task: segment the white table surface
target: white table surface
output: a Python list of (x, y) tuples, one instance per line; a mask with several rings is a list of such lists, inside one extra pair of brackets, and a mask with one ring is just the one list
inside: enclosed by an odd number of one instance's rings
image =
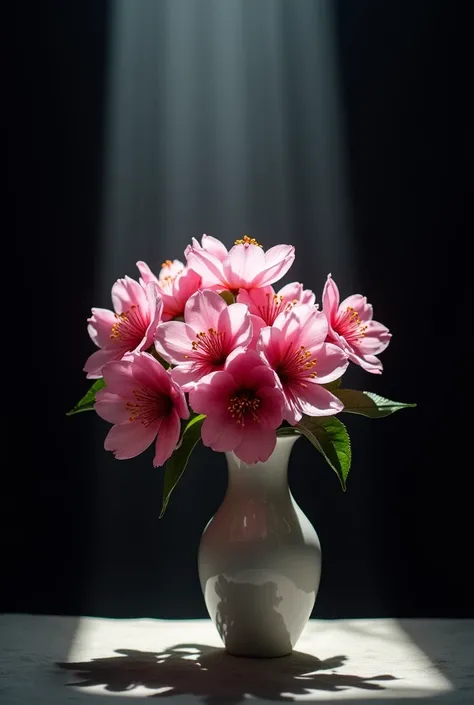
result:
[[(236, 658), (225, 653), (214, 626), (209, 621), (119, 620), (53, 616), (0, 614), (0, 704), (5, 705), (108, 705), (131, 702), (130, 698), (157, 697), (162, 702), (177, 705), (189, 705), (202, 702), (211, 705), (236, 705), (249, 699), (261, 702), (292, 701), (327, 703), (341, 700), (359, 705), (398, 701), (399, 705), (420, 705), (427, 703), (474, 705), (474, 620), (364, 620), (310, 621), (291, 656), (267, 660)], [(60, 668), (56, 662), (67, 662), (67, 668)]]

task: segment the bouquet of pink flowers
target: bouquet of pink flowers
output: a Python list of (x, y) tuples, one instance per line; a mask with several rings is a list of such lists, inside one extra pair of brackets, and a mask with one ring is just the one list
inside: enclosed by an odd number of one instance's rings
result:
[(303, 434), (317, 448), (345, 486), (351, 463), (350, 439), (344, 424), (335, 416), (345, 411), (376, 419), (413, 405), (390, 401), (374, 393), (340, 388), (341, 379), (351, 361), (373, 374), (382, 374), (382, 364), (377, 356), (387, 348), (391, 335), (386, 327), (373, 319), (372, 307), (364, 296), (355, 293), (341, 301), (336, 283), (329, 274), (322, 293), (322, 308), (315, 302), (315, 293), (294, 281), (277, 291), (272, 286), (288, 272), (295, 258), (295, 247), (280, 244), (265, 251), (255, 239), (244, 236), (228, 251), (222, 242), (204, 234), (200, 244), (195, 238), (185, 251), (186, 265), (177, 260), (164, 262), (157, 277), (144, 261), (137, 262), (140, 277), (138, 281), (127, 276), (114, 283), (111, 294), (114, 311), (95, 307), (88, 321), (88, 333), (98, 349), (88, 359), (84, 368), (89, 378), (97, 381), (69, 414), (92, 409), (113, 425), (105, 440), (105, 449), (112, 451), (117, 459), (132, 459), (154, 443), (154, 467), (165, 466), (162, 514), (198, 440), (215, 451), (232, 452), (247, 465), (266, 461), (274, 450), (278, 434)]

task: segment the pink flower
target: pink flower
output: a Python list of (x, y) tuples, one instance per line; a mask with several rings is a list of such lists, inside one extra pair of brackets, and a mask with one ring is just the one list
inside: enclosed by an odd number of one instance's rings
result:
[(196, 240), (185, 250), (188, 266), (201, 275), (203, 287), (236, 292), (241, 288), (245, 289), (260, 288), (269, 285), (277, 281), (287, 272), (294, 260), (295, 255), (293, 246), (285, 245), (280, 245), (270, 248), (266, 253), (256, 240), (247, 236), (237, 241), (228, 253), (223, 244), (213, 238), (203, 236), (202, 245), (198, 244)]
[(297, 282), (293, 282), (281, 288), (277, 294), (271, 286), (261, 288), (246, 290), (241, 289), (237, 297), (238, 302), (246, 304), (251, 315), (253, 330), (253, 337), (252, 346), (254, 349), (259, 339), (260, 330), (265, 326), (272, 326), (275, 320), (280, 313), (291, 308), (294, 304), (303, 303), (315, 305), (315, 294), (310, 290), (304, 290), (302, 284)]
[(272, 327), (263, 328), (256, 348), (262, 357), (276, 373), (285, 397), (284, 417), (290, 424), (294, 424), (301, 419), (303, 414), (311, 416), (323, 416), (335, 414), (341, 411), (343, 407), (342, 403), (321, 385), (332, 381), (342, 376), (348, 365), (347, 355), (337, 346), (325, 342), (328, 330), (328, 325), (325, 315), (310, 304), (300, 304), (279, 314)]
[(180, 434), (180, 419), (188, 419), (189, 412), (183, 392), (159, 362), (151, 355), (145, 352), (128, 355), (123, 360), (107, 364), (103, 371), (106, 387), (97, 393), (96, 398), (95, 409), (99, 416), (114, 425), (106, 437), (104, 446), (106, 450), (112, 451), (117, 459), (126, 459), (134, 457), (146, 450), (156, 438), (155, 454), (153, 463), (155, 467), (162, 466), (175, 450)]
[(373, 314), (372, 306), (367, 303), (367, 298), (357, 294), (348, 297), (339, 303), (340, 297), (337, 285), (329, 273), (323, 292), (323, 310), (328, 320), (328, 339), (332, 341), (346, 352), (350, 360), (370, 372), (376, 374), (381, 374), (383, 367), (376, 355), (384, 351), (390, 342), (391, 336), (387, 328), (377, 321), (372, 320)]
[(255, 351), (248, 350), (235, 352), (229, 359), (224, 370), (211, 373), (202, 379), (190, 392), (190, 403), (195, 412), (206, 414), (201, 433), (203, 443), (216, 451), (234, 451), (237, 457), (247, 464), (266, 461), (273, 452), (276, 442), (276, 430), (282, 422), (283, 398), (281, 390), (277, 387), (274, 373), (259, 357)]
[(154, 281), (158, 286), (161, 297), (163, 301), (163, 320), (167, 321), (179, 316), (183, 315), (185, 305), (190, 296), (196, 292), (201, 286), (201, 278), (197, 273), (185, 266), (178, 260), (167, 260), (163, 263), (158, 279), (145, 262), (141, 261), (136, 263), (141, 275), (140, 283), (144, 286), (150, 281)]
[(228, 250), (221, 241), (204, 233), (201, 239), (201, 245), (193, 236), (192, 241), (192, 247), (198, 250), (204, 250), (206, 251), (221, 261), (224, 261), (228, 254)]
[(145, 350), (153, 344), (156, 329), (161, 319), (163, 306), (157, 285), (152, 281), (144, 288), (136, 281), (127, 276), (116, 281), (112, 288), (112, 301), (115, 311), (99, 308), (92, 308), (92, 317), (88, 319), (88, 332), (93, 342), (101, 349), (92, 354), (86, 362), (84, 369), (87, 373), (88, 378), (101, 378), (104, 365), (113, 360), (119, 360), (128, 352)]
[(184, 391), (188, 391), (195, 382), (211, 372), (222, 369), (230, 353), (239, 347), (248, 347), (252, 337), (252, 326), (247, 307), (239, 303), (227, 305), (220, 295), (213, 291), (205, 290), (196, 293), (187, 300), (184, 313), (185, 322), (172, 321), (161, 324), (157, 330), (155, 345), (157, 350), (164, 359), (176, 366), (172, 371), (173, 379), (183, 386)]

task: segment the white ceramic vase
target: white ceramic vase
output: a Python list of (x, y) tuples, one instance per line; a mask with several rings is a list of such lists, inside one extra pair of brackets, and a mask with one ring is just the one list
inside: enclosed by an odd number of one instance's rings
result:
[(321, 571), (321, 550), (317, 533), (292, 496), (288, 486), (287, 475), (288, 462), (293, 445), (298, 436), (278, 437), (276, 448), (268, 461), (250, 466), (237, 459), (233, 452), (226, 453), (229, 473), (228, 489), (222, 504), (203, 532), (199, 548), (198, 561), (200, 581), (208, 611), (218, 630), (228, 652), (243, 656), (268, 657), (282, 656), (291, 652), (310, 616), (318, 590)]

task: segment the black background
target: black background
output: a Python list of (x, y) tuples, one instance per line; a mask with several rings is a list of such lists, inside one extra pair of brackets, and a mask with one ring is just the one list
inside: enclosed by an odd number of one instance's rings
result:
[[(346, 421), (353, 440), (353, 465), (348, 492), (341, 493), (337, 480), (302, 439), (295, 445), (289, 477), (294, 495), (318, 531), (324, 554), (323, 576), (314, 617), (406, 616), (473, 616), (465, 566), (472, 560), (469, 481), (472, 468), (469, 386), (472, 344), (471, 266), (473, 153), (468, 93), (472, 91), (466, 3), (426, 1), (390, 2), (340, 0), (334, 4), (358, 271), (354, 281), (375, 305), (376, 317), (388, 325), (394, 337), (384, 356), (384, 377), (367, 379), (354, 370), (354, 382), (392, 398), (418, 402), (418, 407), (377, 423), (351, 416)], [(64, 414), (88, 388), (81, 369), (92, 348), (84, 326), (91, 305), (108, 306), (108, 300), (97, 301), (97, 256), (100, 231), (106, 78), (110, 4), (97, 2), (18, 4), (11, 34), (12, 126), (9, 132), (8, 196), (15, 213), (12, 234), (15, 255), (4, 263), (12, 279), (3, 309), (5, 391), (9, 458), (4, 467), (2, 554), (9, 568), (4, 574), (0, 610), (109, 616), (204, 617), (206, 613), (197, 578), (196, 553), (201, 532), (220, 502), (226, 485), (224, 457), (201, 447), (195, 454), (163, 520), (159, 520), (162, 471), (152, 469), (150, 455), (120, 464), (101, 449), (107, 425), (91, 413), (68, 419)], [(301, 262), (295, 274), (317, 290), (322, 279), (304, 268), (305, 248), (316, 247), (311, 224), (307, 219), (309, 193), (305, 173), (305, 145), (299, 142), (298, 117), (289, 110), (292, 232), (275, 240), (266, 232), (266, 245), (296, 241)], [(229, 243), (247, 230), (258, 238), (267, 207), (264, 182), (254, 194), (254, 217), (235, 225), (236, 232), (222, 233), (212, 223), (212, 193), (198, 223), (182, 235), (179, 251), (162, 254), (179, 257), (184, 243), (205, 230)], [(160, 244), (160, 228), (146, 236), (155, 239), (153, 253)], [(291, 53), (286, 67), (292, 87)], [(127, 261), (128, 273), (133, 276), (133, 260)]]

